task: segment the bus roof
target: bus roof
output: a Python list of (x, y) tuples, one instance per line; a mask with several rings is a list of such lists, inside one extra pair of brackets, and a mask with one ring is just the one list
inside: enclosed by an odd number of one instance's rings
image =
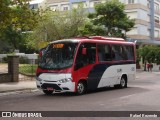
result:
[(122, 38), (112, 37), (98, 36), (88, 36), (90, 37), (82, 36), (84, 37), (79, 37), (68, 39), (64, 39), (51, 42), (51, 43), (62, 42), (72, 42), (70, 41), (75, 42), (97, 42), (95, 43), (104, 42), (113, 43), (117, 43), (128, 44), (126, 43), (131, 44), (135, 44), (132, 42), (124, 41), (126, 40)]
[(89, 39), (100, 40), (107, 40), (120, 41), (126, 41), (122, 38), (113, 37), (99, 36), (92, 36), (88, 37), (85, 37)]

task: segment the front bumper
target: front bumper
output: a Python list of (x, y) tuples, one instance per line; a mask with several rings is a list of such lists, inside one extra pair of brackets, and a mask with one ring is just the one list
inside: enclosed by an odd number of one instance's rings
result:
[(36, 78), (36, 80), (37, 88), (43, 90), (52, 90), (53, 88), (53, 92), (75, 92), (75, 82), (70, 81), (65, 83), (60, 83), (57, 81), (53, 81), (49, 82), (49, 81), (46, 82), (45, 80), (41, 80), (40, 82), (40, 80)]

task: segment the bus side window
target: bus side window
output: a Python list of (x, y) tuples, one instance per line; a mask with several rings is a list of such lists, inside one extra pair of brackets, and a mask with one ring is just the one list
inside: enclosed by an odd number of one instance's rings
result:
[(112, 60), (111, 53), (110, 45), (107, 44), (103, 45), (105, 44), (99, 44), (98, 47), (98, 57), (99, 61), (111, 61)]
[(119, 60), (123, 60), (123, 56), (121, 55), (123, 55), (122, 48), (120, 45), (112, 45), (112, 53), (114, 54), (114, 58), (113, 59), (117, 61)]
[(123, 59), (124, 60), (128, 60), (127, 51), (125, 50), (125, 46), (121, 46), (121, 55)]
[(126, 51), (126, 54), (128, 58), (128, 60), (134, 60), (134, 53), (133, 55), (134, 51), (133, 50), (133, 46), (131, 46), (127, 45), (129, 46), (124, 46), (124, 50)]
[(96, 46), (91, 46), (87, 48), (87, 64), (90, 64), (95, 63), (96, 57)]
[(98, 60), (100, 61), (104, 61), (104, 45), (98, 45)]
[[(76, 59), (75, 68), (75, 70), (77, 70), (82, 67), (86, 65), (95, 63), (96, 59), (96, 44), (92, 43), (83, 43), (85, 44), (81, 44), (78, 51)], [(82, 50), (84, 49), (82, 48), (86, 48), (86, 54), (83, 54)]]
[(120, 60), (128, 60), (128, 56), (126, 46), (120, 45), (112, 45), (112, 52), (114, 55), (113, 59), (117, 61)]
[(115, 54), (113, 50), (111, 50), (111, 54), (113, 61), (115, 58)]

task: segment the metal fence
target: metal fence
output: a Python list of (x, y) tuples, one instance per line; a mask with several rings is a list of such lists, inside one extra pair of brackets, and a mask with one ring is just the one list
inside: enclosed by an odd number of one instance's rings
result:
[[(9, 64), (10, 64), (8, 56), (0, 56), (0, 70), (1, 80), (0, 82), (5, 81), (3, 82), (7, 81), (11, 81), (8, 79), (12, 76), (9, 75), (13, 73), (9, 70), (16, 65), (20, 67), (16, 70), (15, 68), (13, 69), (17, 71), (18, 75), (17, 81), (31, 80), (35, 80), (36, 71), (38, 64), (38, 57), (33, 57), (19, 56), (18, 60), (17, 58), (16, 61), (13, 62), (13, 66), (10, 66), (9, 68)], [(3, 76), (3, 81), (2, 79)], [(32, 58), (34, 59), (31, 59)]]
[(37, 66), (38, 62), (38, 59), (29, 59), (26, 57), (21, 57), (23, 56), (19, 57), (19, 80), (34, 80), (36, 73)]
[(0, 58), (0, 74), (7, 73), (8, 73), (8, 61), (7, 57), (2, 57), (4, 58)]

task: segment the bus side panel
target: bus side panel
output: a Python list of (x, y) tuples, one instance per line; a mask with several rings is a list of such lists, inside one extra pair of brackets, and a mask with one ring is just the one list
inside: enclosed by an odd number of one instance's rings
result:
[(125, 63), (121, 63), (117, 64), (118, 63), (114, 64), (98, 64), (94, 66), (92, 70), (91, 69), (88, 75), (87, 83), (89, 91), (90, 90), (95, 90), (97, 88), (113, 85), (120, 84), (120, 80), (122, 75), (125, 74), (128, 76), (128, 80), (135, 79), (135, 64), (131, 63), (129, 64)]
[(88, 86), (88, 90), (96, 90), (94, 89), (98, 88), (98, 86), (105, 71), (110, 65), (102, 64), (98, 64), (94, 66), (92, 70), (90, 70), (90, 74), (89, 72), (87, 81), (88, 85), (87, 83)]
[[(73, 82), (75, 82), (75, 90), (76, 92), (77, 85), (80, 80), (87, 80), (88, 79), (88, 75), (89, 73), (93, 68), (95, 64), (90, 64), (85, 66), (81, 68), (80, 68), (77, 70), (72, 72)], [(94, 79), (93, 76), (92, 79)]]
[(98, 88), (101, 87), (110, 86), (118, 84), (120, 84), (120, 80), (123, 74), (124, 76), (124, 74), (127, 75), (127, 79), (128, 81), (136, 79), (135, 78), (135, 71), (136, 69), (135, 64), (127, 64), (123, 65), (123, 64), (121, 65), (113, 65), (111, 66), (107, 69), (106, 70), (102, 76), (102, 77), (98, 86)]

